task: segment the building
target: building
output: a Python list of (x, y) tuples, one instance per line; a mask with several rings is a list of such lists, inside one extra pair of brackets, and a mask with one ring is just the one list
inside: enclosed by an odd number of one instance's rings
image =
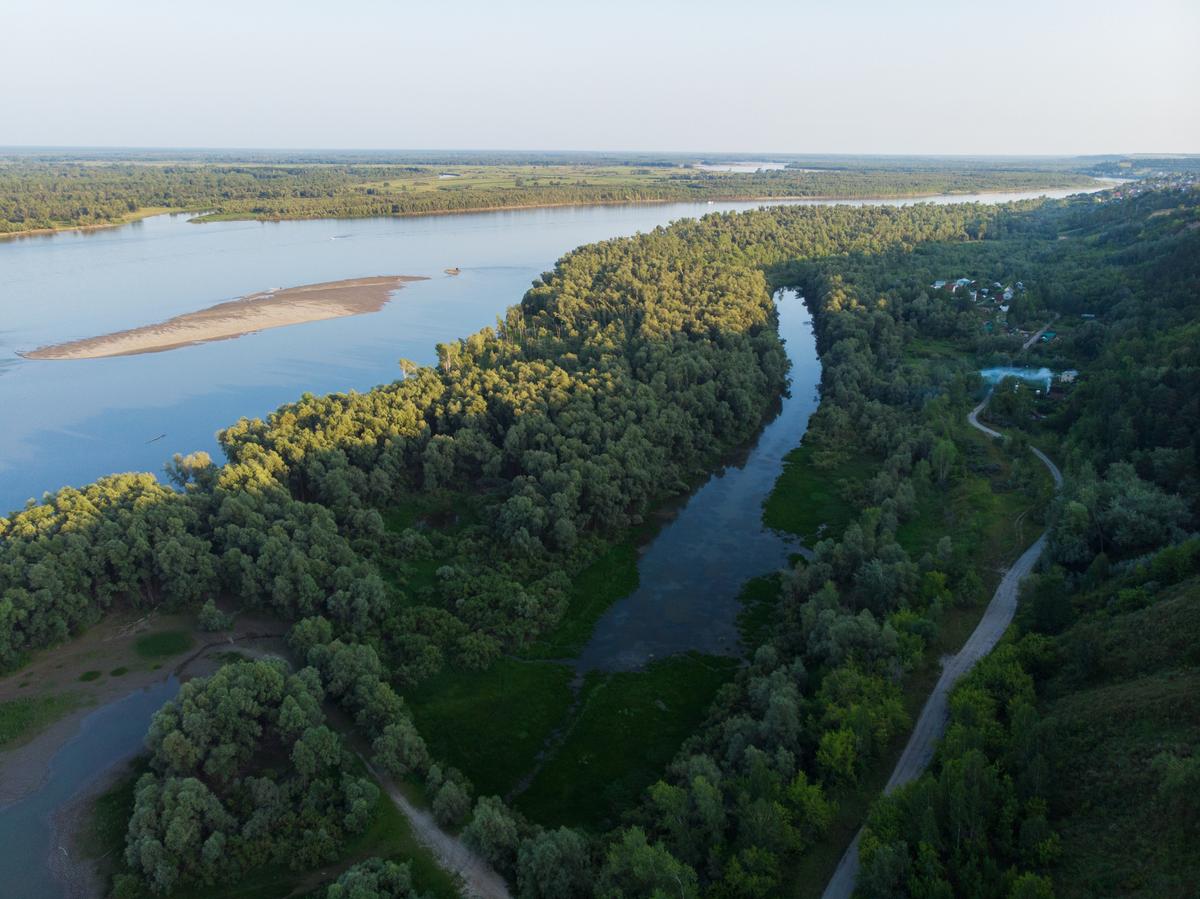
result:
[(947, 282), (944, 280), (936, 280), (932, 283), (931, 287), (936, 290), (944, 288)]
[(1041, 337), (1040, 340), (1044, 343), (1048, 343), (1054, 340), (1057, 336), (1055, 331), (1051, 331), (1047, 330)]
[(1079, 374), (1078, 370), (1065, 370), (1059, 374), (1059, 381), (1066, 384), (1071, 384), (1075, 382)]

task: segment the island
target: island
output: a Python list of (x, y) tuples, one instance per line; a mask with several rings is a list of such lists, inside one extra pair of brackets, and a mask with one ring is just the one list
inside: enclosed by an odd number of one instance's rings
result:
[(36, 360), (77, 360), (160, 352), (212, 341), (236, 338), (254, 332), (296, 324), (374, 312), (382, 308), (396, 291), (409, 282), (426, 279), (422, 276), (389, 275), (358, 278), (280, 289), (270, 289), (218, 304), (202, 310), (177, 316), (163, 322), (43, 347), (21, 354), (24, 358)]

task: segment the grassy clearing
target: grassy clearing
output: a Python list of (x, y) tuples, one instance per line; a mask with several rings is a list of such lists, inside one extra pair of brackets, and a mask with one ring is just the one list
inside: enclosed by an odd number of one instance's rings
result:
[(620, 813), (635, 804), (641, 793), (658, 779), (686, 737), (698, 729), (719, 688), (731, 678), (738, 664), (732, 659), (710, 657), (692, 653), (663, 660), (641, 672), (593, 673), (587, 677), (580, 707), (561, 744), (526, 791), (516, 799), (516, 806), (533, 819), (550, 826), (564, 824), (600, 829), (615, 823)]
[[(921, 485), (918, 490), (915, 515), (897, 528), (897, 541), (913, 559), (917, 559), (927, 552), (934, 552), (941, 537), (950, 535), (957, 556), (976, 568), (990, 593), (999, 578), (999, 570), (1009, 564), (1035, 540), (1043, 528), (1045, 511), (1052, 495), (1052, 484), (1048, 471), (1030, 454), (1020, 460), (1014, 460), (1000, 444), (975, 431), (964, 429), (955, 436), (968, 468), (966, 475), (944, 489), (933, 483)], [(1026, 477), (1032, 472), (1032, 493), (1014, 486), (1014, 465), (1024, 466)]]
[(819, 537), (839, 537), (858, 512), (857, 504), (848, 500), (848, 496), (874, 473), (878, 463), (866, 454), (854, 454), (828, 467), (819, 463), (818, 452), (811, 443), (805, 443), (790, 452), (785, 459), (783, 471), (765, 504), (764, 523), (769, 527), (797, 535), (809, 545)]
[(387, 530), (397, 534), (411, 527), (427, 527), (451, 534), (471, 525), (479, 523), (481, 515), (481, 500), (478, 496), (455, 491), (439, 490), (426, 493), (411, 493), (381, 513)]
[(0, 702), (0, 749), (7, 749), (27, 739), (68, 713), (85, 704), (86, 698), (70, 692), (46, 696), (32, 697)]
[(103, 675), (99, 670), (88, 670), (79, 675), (78, 681), (87, 682), (97, 680)]
[(445, 671), (406, 694), (417, 726), (435, 757), (462, 770), (473, 782), (479, 795), (505, 795), (533, 765), (535, 758), (554, 728), (563, 720), (572, 701), (570, 668), (559, 665), (523, 662), (503, 657), (486, 672)]
[(134, 644), (135, 652), (141, 657), (147, 659), (154, 659), (163, 658), (180, 654), (191, 648), (194, 642), (193, 636), (189, 632), (176, 630), (160, 632), (139, 637)]

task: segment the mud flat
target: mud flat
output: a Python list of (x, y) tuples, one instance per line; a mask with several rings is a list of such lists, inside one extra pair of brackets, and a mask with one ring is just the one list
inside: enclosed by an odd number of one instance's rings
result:
[(234, 338), (263, 330), (308, 322), (376, 312), (389, 301), (393, 293), (408, 283), (425, 277), (392, 275), (360, 278), (259, 292), (198, 311), (177, 316), (164, 322), (43, 347), (20, 354), (29, 360), (72, 360), (155, 353), (207, 342)]

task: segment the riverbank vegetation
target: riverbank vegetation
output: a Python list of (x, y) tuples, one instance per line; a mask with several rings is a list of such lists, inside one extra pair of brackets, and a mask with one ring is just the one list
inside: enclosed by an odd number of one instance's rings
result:
[(827, 166), (741, 173), (704, 171), (679, 156), (628, 160), (588, 156), (462, 159), (421, 154), (385, 154), (368, 161), (339, 157), (290, 162), (271, 157), (158, 160), (25, 155), (0, 158), (0, 234), (121, 223), (158, 211), (202, 211), (204, 220), (390, 216), (522, 207), (602, 203), (751, 199), (775, 197), (895, 197), (1002, 190), (1036, 190), (1089, 185), (1092, 179), (1060, 166), (1001, 165), (981, 160), (910, 160), (905, 164), (874, 164), (869, 160), (832, 159)]
[[(916, 688), (988, 594), (997, 574), (1050, 519), (1053, 563), (1027, 602), (1046, 632), (1070, 622), (1058, 584), (1079, 601), (1196, 526), (1196, 365), (1197, 205), (1193, 194), (1152, 190), (1127, 203), (1107, 197), (993, 206), (787, 207), (709, 217), (574, 250), (490, 328), (438, 349), (438, 363), (367, 392), (305, 398), (221, 432), (225, 466), (196, 454), (168, 466), (176, 491), (134, 474), (54, 494), (0, 522), (0, 607), (7, 665), (90, 624), (115, 605), (192, 607), (221, 594), (296, 622), (289, 640), (302, 672), (278, 675), (341, 707), (383, 771), (420, 782), (437, 816), (527, 896), (609, 895), (774, 896), (793, 889), (795, 870), (874, 784), (910, 723)], [(735, 670), (707, 659), (678, 659), (639, 673), (591, 676), (573, 697), (567, 670), (547, 647), (575, 652), (598, 608), (637, 580), (630, 540), (656, 507), (756, 431), (785, 382), (787, 362), (774, 327), (771, 287), (800, 287), (810, 307), (822, 361), (821, 404), (768, 509), (768, 522), (809, 536), (812, 554), (765, 589), (746, 619), (747, 664)], [(1006, 793), (1026, 762), (1003, 754), (1015, 720), (1042, 713), (1039, 673), (1021, 649), (990, 659), (954, 706), (963, 726), (914, 805), (873, 812), (879, 862), (867, 858), (869, 875), (904, 896), (913, 857), (930, 885), (983, 883), (1040, 896), (1057, 862), (1050, 833), (1062, 811), (1045, 792)], [(1027, 284), (1008, 316), (1013, 327), (1101, 307), (1104, 317), (1035, 352), (1070, 356), (1087, 375), (1074, 389), (1007, 410), (1023, 427), (1002, 444), (979, 439), (962, 421), (979, 395), (978, 361), (1012, 360), (1021, 335), (985, 331), (977, 303), (929, 283), (959, 272)], [(951, 806), (961, 783), (984, 784), (996, 802), (979, 812), (978, 838), (948, 861), (946, 843), (912, 844), (909, 809)], [(162, 759), (129, 828), (129, 851), (157, 835), (168, 786)], [(1025, 447), (1052, 433), (1070, 479), (1048, 510), (1049, 485)], [(282, 827), (277, 849), (315, 839), (332, 855), (349, 827), (344, 810), (328, 840)], [(328, 806), (308, 811), (283, 779), (277, 810), (289, 822), (345, 800), (331, 785)], [(976, 856), (1002, 825), (1013, 828), (996, 859), (1019, 870), (992, 872)], [(151, 744), (187, 748), (187, 723), (165, 718)], [(199, 806), (231, 841), (242, 818), (207, 801)], [(1186, 781), (1193, 749), (1182, 741), (1162, 769)], [(261, 716), (265, 734), (279, 730), (285, 697), (272, 695)], [(282, 733), (246, 749), (250, 758), (300, 744)], [(814, 514), (794, 514), (809, 484), (824, 486)], [(1142, 583), (1128, 603), (1151, 605), (1155, 592)], [(140, 867), (154, 884), (158, 863)]]

